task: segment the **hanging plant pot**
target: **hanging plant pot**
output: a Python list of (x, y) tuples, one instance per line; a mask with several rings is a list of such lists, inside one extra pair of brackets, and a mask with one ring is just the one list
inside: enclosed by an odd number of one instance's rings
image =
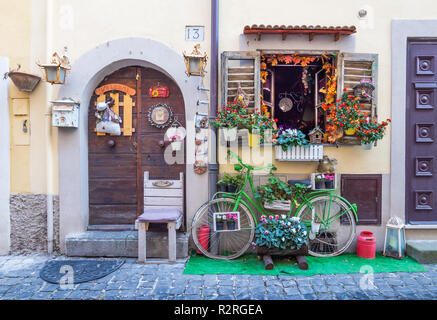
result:
[(22, 72), (14, 71), (13, 71), (8, 73), (9, 78), (10, 78), (16, 87), (21, 91), (28, 92), (32, 92), (40, 81), (41, 79), (40, 77), (32, 74)]
[(351, 136), (355, 134), (356, 132), (356, 128), (351, 128), (344, 130), (344, 133), (347, 135)]
[(372, 150), (374, 146), (374, 142), (369, 142), (371, 143), (362, 143), (361, 145), (364, 150)]
[(171, 142), (172, 150), (175, 151), (180, 151), (182, 146), (182, 141), (173, 141), (175, 142)]

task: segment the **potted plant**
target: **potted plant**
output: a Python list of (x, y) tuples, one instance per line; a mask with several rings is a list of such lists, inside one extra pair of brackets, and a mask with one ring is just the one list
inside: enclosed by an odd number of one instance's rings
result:
[(326, 105), (323, 106), (323, 109), (328, 112), (327, 115), (327, 122), (334, 127), (342, 130), (347, 135), (354, 135), (359, 125), (359, 120), (366, 114), (359, 110), (361, 106), (359, 102), (359, 98), (348, 94), (346, 90), (343, 93), (342, 98), (338, 100), (336, 104)]
[(315, 181), (315, 189), (319, 190), (323, 188), (325, 180), (325, 178), (324, 174), (320, 173), (318, 174), (316, 174), (314, 179)]
[(281, 146), (282, 150), (285, 151), (289, 148), (291, 147), (298, 146), (308, 146), (310, 141), (306, 139), (306, 135), (301, 131), (297, 129), (285, 129), (287, 130), (280, 129), (277, 141), (277, 145)]
[(224, 214), (217, 214), (215, 218), (215, 224), (216, 230), (223, 230), (224, 228), (224, 223), (226, 220), (226, 215)]
[(220, 192), (227, 192), (227, 187), (229, 180), (230, 175), (226, 173), (221, 176), (221, 177), (217, 182), (217, 188), (218, 186)]
[(255, 147), (265, 143), (271, 143), (277, 139), (278, 130), (276, 126), (277, 119), (271, 119), (268, 115), (257, 112), (248, 116), (243, 123), (249, 131), (249, 147)]
[(374, 120), (368, 119), (360, 119), (360, 125), (357, 131), (357, 137), (361, 142), (362, 147), (366, 150), (372, 149), (376, 141), (377, 141), (383, 138), (385, 133), (385, 130), (391, 120), (389, 119), (380, 123)]
[(256, 199), (260, 200), (261, 204), (262, 202), (266, 208), (286, 211), (290, 211), (291, 201), (291, 197), (293, 193), (293, 188), (285, 182), (284, 182), (277, 177), (272, 174), (271, 173), (267, 184), (258, 186), (254, 195)]
[(335, 174), (324, 174), (324, 178), (325, 186), (326, 189), (334, 189), (335, 183), (334, 185)]
[(171, 136), (170, 136), (169, 140), (171, 144), (172, 149), (173, 151), (177, 151), (181, 150), (182, 142), (182, 137), (176, 134)]
[(299, 251), (303, 251), (302, 254), (305, 255), (307, 251), (308, 233), (307, 229), (298, 217), (289, 217), (283, 214), (274, 216), (270, 215), (269, 217), (261, 216), (261, 222), (256, 226), (255, 233), (255, 241), (251, 244), (257, 248), (257, 254), (282, 255), (296, 254)]
[(227, 188), (228, 192), (235, 193), (240, 187), (244, 182), (244, 175), (240, 174), (236, 174), (238, 175), (229, 175), (229, 178)]
[(235, 213), (230, 213), (226, 214), (226, 221), (227, 229), (230, 230), (235, 230), (235, 226), (238, 221), (238, 215)]
[(247, 110), (246, 106), (241, 106), (235, 102), (228, 102), (227, 105), (217, 109), (217, 115), (215, 119), (212, 123), (215, 128), (219, 129), (222, 133), (225, 141), (234, 141), (237, 137), (237, 129), (244, 127), (247, 120)]

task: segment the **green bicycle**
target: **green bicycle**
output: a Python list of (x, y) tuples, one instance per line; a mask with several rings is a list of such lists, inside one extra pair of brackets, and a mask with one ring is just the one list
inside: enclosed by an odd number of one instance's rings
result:
[[(233, 152), (228, 152), (232, 157), (236, 157), (239, 163), (234, 165), (235, 170), (244, 172), (245, 179), (243, 184), (237, 192), (233, 193), (219, 192), (214, 195), (213, 199), (207, 202), (198, 209), (193, 219), (191, 231), (194, 243), (199, 251), (209, 258), (227, 260), (234, 259), (247, 252), (252, 243), (254, 237), (255, 227), (258, 223), (258, 218), (262, 215), (269, 216), (278, 214), (267, 211), (257, 199), (253, 199), (244, 191), (248, 182), (253, 195), (255, 192), (252, 176), (252, 171), (275, 168), (272, 164), (257, 168), (243, 163), (241, 159)], [(344, 252), (350, 245), (355, 237), (356, 230), (357, 208), (355, 204), (351, 204), (344, 198), (334, 193), (334, 190), (310, 191), (306, 192), (299, 188), (294, 188), (292, 203), (288, 216), (293, 215), (300, 218), (300, 221), (304, 223), (309, 233), (309, 255), (323, 257), (337, 256)], [(217, 227), (217, 217), (223, 217), (223, 215), (233, 215), (237, 217), (237, 227), (230, 230), (224, 230)], [(289, 184), (293, 186), (302, 182), (289, 180)]]

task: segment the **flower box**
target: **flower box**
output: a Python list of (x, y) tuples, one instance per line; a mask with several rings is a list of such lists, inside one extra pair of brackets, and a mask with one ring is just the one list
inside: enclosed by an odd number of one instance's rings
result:
[(295, 256), (299, 255), (303, 256), (308, 255), (308, 247), (305, 243), (300, 249), (293, 249), (289, 248), (285, 249), (274, 247), (269, 248), (265, 246), (257, 246), (256, 249), (257, 255), (261, 255), (280, 256)]
[(266, 200), (264, 203), (264, 208), (272, 210), (285, 211), (289, 212), (291, 208), (291, 200), (275, 200), (271, 203), (268, 203)]
[[(214, 212), (213, 215), (213, 221), (214, 231), (217, 232), (226, 232), (239, 231), (241, 227), (240, 224), (240, 213), (238, 212)], [(229, 214), (236, 215), (237, 219), (231, 223), (228, 222), (230, 221), (219, 221), (219, 218), (227, 215)]]
[[(320, 173), (312, 173), (311, 176), (312, 190), (333, 190), (337, 188), (338, 175), (336, 174), (332, 174), (334, 175), (333, 186), (332, 188), (326, 188), (326, 184), (324, 183), (322, 183), (322, 188), (316, 187), (316, 183), (315, 178), (318, 174), (322, 174)], [(331, 174), (329, 173), (321, 173), (324, 174)]]
[(297, 146), (289, 147), (285, 152), (279, 144), (275, 148), (275, 159), (282, 161), (317, 161), (323, 158), (323, 145), (310, 145), (306, 147), (301, 146)]

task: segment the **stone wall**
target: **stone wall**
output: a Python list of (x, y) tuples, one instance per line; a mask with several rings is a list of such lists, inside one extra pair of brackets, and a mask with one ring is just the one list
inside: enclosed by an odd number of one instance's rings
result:
[[(47, 196), (40, 194), (11, 194), (10, 199), (11, 234), (11, 253), (20, 254), (39, 252), (47, 252)], [(54, 196), (54, 246), (54, 251), (59, 253), (59, 196)]]

